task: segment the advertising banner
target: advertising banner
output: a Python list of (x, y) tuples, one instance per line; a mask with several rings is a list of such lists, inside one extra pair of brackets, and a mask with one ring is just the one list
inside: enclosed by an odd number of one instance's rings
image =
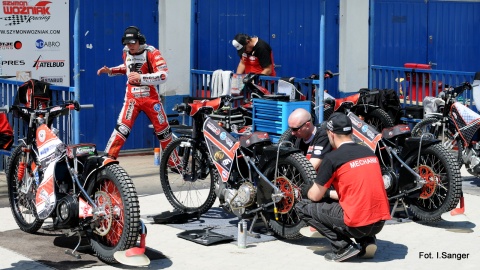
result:
[(0, 1), (0, 72), (1, 78), (10, 78), (24, 81), (28, 76), (32, 78), (62, 86), (70, 86), (69, 40), (69, 0), (58, 0), (46, 1), (31, 0), (27, 1)]

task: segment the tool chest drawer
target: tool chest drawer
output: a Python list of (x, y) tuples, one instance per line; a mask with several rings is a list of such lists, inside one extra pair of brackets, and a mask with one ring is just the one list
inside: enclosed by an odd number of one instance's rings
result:
[[(278, 135), (281, 135), (284, 131), (288, 129), (288, 117), (296, 108), (303, 108), (310, 112), (311, 108), (311, 101), (300, 101), (290, 102), (260, 99), (253, 99), (252, 114), (253, 131), (263, 131), (268, 132), (272, 138), (276, 138), (278, 142)], [(274, 139), (273, 142), (277, 142)]]

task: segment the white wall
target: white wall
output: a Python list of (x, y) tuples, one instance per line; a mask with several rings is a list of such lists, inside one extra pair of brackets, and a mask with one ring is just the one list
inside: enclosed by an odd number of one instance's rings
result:
[(356, 92), (361, 88), (368, 88), (368, 55), (369, 49), (368, 45), (369, 27), (368, 23), (369, 15), (369, 0), (358, 0), (352, 1), (340, 0), (340, 14), (339, 45), (339, 90), (343, 92)]
[(190, 92), (189, 88), (190, 78), (190, 44), (191, 0), (159, 0), (159, 49), (166, 60), (169, 68), (169, 76), (167, 82), (161, 86), (160, 91), (161, 95), (167, 96), (178, 95), (188, 95)]

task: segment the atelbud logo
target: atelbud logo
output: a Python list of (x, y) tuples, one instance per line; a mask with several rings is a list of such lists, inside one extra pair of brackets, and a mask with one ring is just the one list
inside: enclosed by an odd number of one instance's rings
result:
[(2, 1), (4, 14), (9, 16), (1, 18), (0, 19), (11, 22), (5, 25), (16, 25), (27, 22), (28, 23), (42, 21), (48, 21), (50, 18), (50, 8), (51, 7), (47, 6), (53, 2), (47, 1), (39, 1), (34, 5), (29, 5), (29, 1)]
[(41, 54), (34, 63), (33, 67), (37, 70), (41, 67), (44, 68), (49, 68), (64, 67), (65, 63), (64, 64), (65, 60), (40, 60), (41, 56)]

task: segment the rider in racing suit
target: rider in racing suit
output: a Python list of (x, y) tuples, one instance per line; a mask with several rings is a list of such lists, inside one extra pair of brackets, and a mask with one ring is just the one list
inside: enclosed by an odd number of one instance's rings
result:
[(166, 82), (168, 72), (168, 68), (165, 60), (159, 50), (149, 45), (145, 44), (146, 40), (137, 27), (131, 26), (126, 29), (122, 38), (122, 42), (125, 46), (123, 50), (123, 59), (124, 63), (116, 67), (109, 68), (105, 66), (96, 71), (98, 75), (106, 72), (109, 76), (122, 75), (127, 75), (128, 79), (123, 107), (118, 117), (116, 126), (106, 146), (105, 153), (112, 158), (117, 158), (121, 148), (130, 134), (131, 129), (139, 113), (142, 111), (147, 115), (153, 125), (154, 131), (160, 142), (160, 146), (163, 150), (172, 139), (171, 132), (167, 117), (165, 113), (155, 86)]

